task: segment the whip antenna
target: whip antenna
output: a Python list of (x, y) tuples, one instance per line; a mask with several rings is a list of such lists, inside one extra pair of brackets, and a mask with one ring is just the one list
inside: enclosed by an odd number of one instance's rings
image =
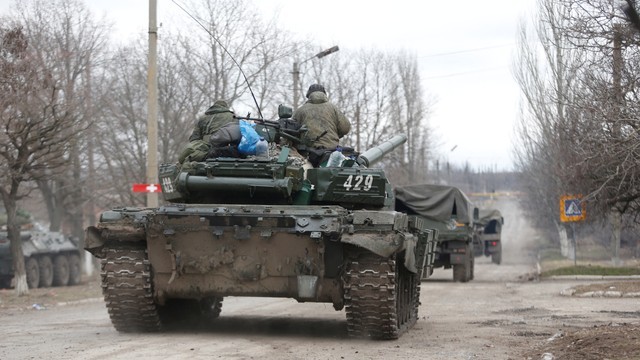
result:
[(242, 69), (240, 65), (226, 48), (200, 21), (174, 0), (171, 1), (182, 10), (207, 32), (216, 42), (229, 56), (238, 68), (242, 75), (248, 87), (250, 93), (253, 99), (258, 111), (260, 118), (263, 119), (263, 116), (255, 96), (252, 90), (249, 82), (247, 77)]

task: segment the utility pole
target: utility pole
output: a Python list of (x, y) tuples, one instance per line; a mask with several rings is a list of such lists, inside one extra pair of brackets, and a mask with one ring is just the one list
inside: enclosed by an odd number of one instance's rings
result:
[[(613, 101), (612, 128), (612, 135), (616, 142), (621, 140), (621, 118), (624, 96), (621, 84), (623, 66), (622, 49), (622, 34), (623, 30), (621, 24), (613, 24), (613, 31), (612, 76), (614, 97)], [(614, 266), (620, 266), (619, 249), (620, 249), (621, 215), (616, 209), (611, 209), (610, 218), (610, 223), (612, 227), (612, 262)]]
[[(158, 101), (157, 90), (157, 0), (149, 0), (149, 43), (148, 66), (148, 101), (147, 130), (148, 138), (146, 179), (148, 184), (154, 184), (158, 183), (158, 161), (157, 157), (158, 139), (157, 102)], [(155, 192), (147, 192), (147, 207), (158, 207), (158, 194)]]
[(339, 50), (339, 46), (334, 46), (330, 48), (322, 51), (309, 58), (304, 60), (301, 62), (297, 62), (297, 61), (293, 63), (293, 73), (292, 71), (293, 77), (293, 108), (295, 109), (298, 107), (299, 87), (300, 65), (306, 62), (315, 58), (321, 58), (326, 56)]

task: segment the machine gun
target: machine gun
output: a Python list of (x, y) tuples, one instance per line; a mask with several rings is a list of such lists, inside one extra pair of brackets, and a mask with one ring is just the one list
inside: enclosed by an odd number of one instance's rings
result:
[(304, 135), (307, 131), (306, 126), (300, 124), (292, 118), (292, 108), (282, 105), (278, 105), (278, 120), (269, 120), (258, 118), (253, 118), (249, 116), (233, 116), (239, 120), (246, 120), (256, 122), (256, 130), (260, 136), (264, 137), (269, 142), (274, 142), (279, 143), (282, 138), (289, 140), (294, 145), (305, 144)]

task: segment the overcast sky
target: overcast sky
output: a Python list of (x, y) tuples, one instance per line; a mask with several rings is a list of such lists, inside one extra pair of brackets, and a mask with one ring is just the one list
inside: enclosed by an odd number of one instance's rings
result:
[[(278, 13), (281, 26), (303, 39), (315, 39), (320, 50), (336, 45), (343, 49), (372, 48), (393, 51), (402, 50), (415, 53), (418, 58), (425, 94), (436, 98), (430, 121), (436, 132), (439, 154), (442, 160), (462, 165), (468, 162), (474, 168), (511, 169), (514, 126), (518, 112), (519, 90), (512, 76), (512, 63), (515, 52), (517, 28), (520, 21), (532, 19), (535, 0), (484, 0), (434, 1), (398, 0), (392, 1), (364, 0), (334, 0), (312, 1), (290, 0), (254, 0), (268, 19)], [(146, 34), (148, 27), (148, 0), (87, 0), (86, 2), (98, 17), (104, 15), (115, 23), (117, 33), (126, 38)], [(158, 0), (158, 22), (167, 24), (181, 12), (171, 0)], [(4, 12), (14, 0), (0, 0), (0, 9)], [(341, 56), (339, 52), (330, 56)]]

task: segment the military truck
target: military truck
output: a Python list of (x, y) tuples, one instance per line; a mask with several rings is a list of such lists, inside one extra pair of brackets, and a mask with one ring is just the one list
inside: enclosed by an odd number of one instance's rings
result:
[(229, 296), (275, 297), (292, 298), (300, 302), (331, 302), (336, 310), (346, 309), (348, 336), (378, 339), (395, 339), (414, 325), (418, 317), (420, 274), (423, 268), (430, 266), (428, 253), (435, 234), (424, 222), (412, 220), (407, 214), (395, 211), (392, 188), (383, 170), (370, 166), (407, 140), (404, 135), (399, 135), (361, 154), (343, 148), (338, 166), (325, 166), (331, 150), (316, 156), (317, 167), (305, 169), (306, 157), (313, 150), (302, 143), (306, 129), (291, 119), (291, 108), (279, 106), (279, 120), (270, 122), (259, 119), (242, 118), (260, 123), (255, 129), (269, 142), (269, 156), (214, 157), (198, 162), (160, 165), (159, 175), (166, 204), (157, 208), (116, 208), (101, 214), (99, 223), (86, 230), (86, 249), (101, 260), (102, 285), (107, 308), (114, 327), (121, 332), (158, 331), (170, 324), (178, 309), (183, 315), (211, 319), (220, 316), (223, 298)]
[[(80, 263), (80, 250), (77, 241), (60, 233), (40, 229), (32, 223), (27, 215), (21, 215), (21, 238), (28, 288), (75, 285), (80, 283), (81, 272)], [(6, 220), (0, 215), (0, 222), (5, 222), (0, 232), (0, 288), (7, 288), (11, 287), (14, 271), (11, 251), (6, 229)]]
[(479, 214), (478, 210), (461, 190), (452, 186), (429, 184), (414, 184), (395, 187), (396, 210), (421, 217), (427, 228), (434, 228), (438, 231), (435, 252), (434, 268), (442, 267), (446, 269), (453, 268), (453, 281), (468, 282), (474, 278), (474, 241), (477, 241), (479, 235), (475, 226)]
[(483, 252), (479, 254), (489, 257), (491, 257), (492, 263), (501, 264), (502, 254), (501, 231), (504, 224), (504, 219), (499, 210), (493, 209), (479, 209), (479, 218), (477, 222), (479, 229), (479, 239), (482, 245)]

